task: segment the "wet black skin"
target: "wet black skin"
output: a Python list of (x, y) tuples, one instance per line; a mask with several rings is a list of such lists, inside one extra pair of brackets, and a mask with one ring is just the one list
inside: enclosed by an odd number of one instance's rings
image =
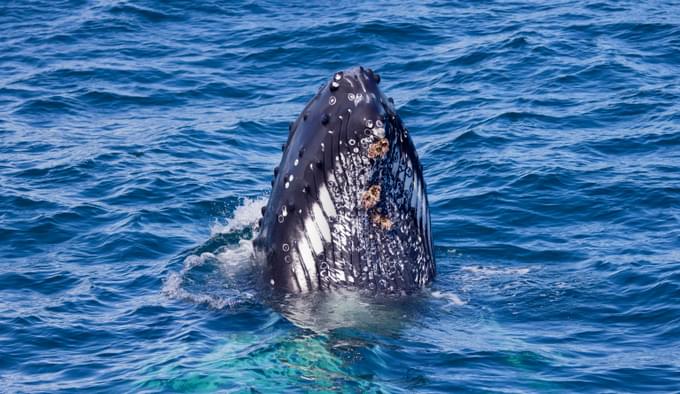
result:
[[(260, 224), (260, 232), (254, 242), (256, 257), (260, 263), (262, 284), (279, 291), (290, 292), (322, 291), (340, 287), (365, 289), (382, 293), (410, 293), (421, 288), (434, 278), (435, 268), (425, 185), (422, 175), (422, 168), (413, 143), (389, 99), (379, 89), (380, 77), (371, 70), (361, 67), (334, 74), (290, 126), (281, 161), (275, 170), (271, 194)], [(298, 239), (305, 229), (305, 220), (312, 215), (314, 203), (320, 206), (320, 188), (327, 188), (337, 212), (336, 217), (324, 216), (331, 233), (331, 239), (323, 239), (323, 252), (313, 252), (314, 267), (299, 263), (297, 275), (293, 267), (300, 258)], [(408, 204), (417, 188), (408, 182), (416, 177), (422, 189), (422, 207), (421, 211)], [(363, 199), (370, 186), (381, 187), (381, 197), (375, 206), (367, 206)], [(381, 141), (389, 143), (389, 153), (375, 154), (374, 146)], [(350, 100), (358, 94), (371, 99), (357, 102)], [(384, 134), (380, 132), (378, 124), (384, 124)], [(343, 236), (342, 231), (349, 232), (349, 236)], [(412, 198), (417, 201), (421, 194)]]

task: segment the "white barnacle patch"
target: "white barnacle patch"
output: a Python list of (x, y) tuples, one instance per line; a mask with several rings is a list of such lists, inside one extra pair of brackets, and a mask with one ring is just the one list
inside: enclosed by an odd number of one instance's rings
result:
[(349, 101), (354, 102), (354, 101), (356, 97), (354, 93), (348, 93), (347, 98)]
[(281, 211), (282, 216), (286, 217), (288, 214), (287, 207), (284, 205), (283, 204)]
[(297, 166), (299, 163), (299, 159), (296, 158), (294, 162), (294, 166)]
[(290, 248), (289, 244), (287, 243), (283, 243), (282, 245), (282, 249), (285, 253), (289, 252)]
[(385, 129), (382, 127), (377, 127), (373, 129), (374, 135), (379, 138), (384, 138), (385, 136)]
[(290, 184), (289, 182), (285, 182), (284, 187), (286, 189), (288, 189), (290, 185)]
[(271, 286), (274, 286), (275, 285), (275, 281), (276, 280), (272, 279), (270, 281)]
[[(291, 182), (294, 180), (294, 175), (290, 174), (292, 175), (289, 175), (289, 177), (288, 181)], [(297, 158), (296, 161), (297, 163)]]
[(335, 96), (330, 96), (329, 99), (329, 105), (331, 105), (331, 106), (335, 104), (337, 100)]

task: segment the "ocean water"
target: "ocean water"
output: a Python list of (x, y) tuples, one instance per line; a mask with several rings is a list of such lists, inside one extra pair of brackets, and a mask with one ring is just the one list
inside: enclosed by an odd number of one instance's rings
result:
[[(680, 386), (680, 5), (677, 1), (489, 2), (354, 2), (32, 1), (11, 0), (0, 3), (0, 392), (446, 392), (679, 392)], [(358, 65), (376, 69), (417, 145), (428, 186), (439, 276), (423, 294), (403, 299), (368, 298), (354, 294), (317, 294), (272, 302), (262, 298), (253, 283), (250, 242), (289, 123), (333, 72)]]

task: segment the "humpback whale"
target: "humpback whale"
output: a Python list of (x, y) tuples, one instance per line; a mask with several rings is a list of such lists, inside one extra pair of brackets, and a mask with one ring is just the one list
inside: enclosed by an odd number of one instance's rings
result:
[(260, 262), (262, 284), (280, 292), (302, 293), (340, 288), (353, 288), (386, 294), (409, 294), (428, 284), (435, 277), (435, 264), (428, 202), (421, 164), (408, 130), (397, 113), (392, 99), (385, 96), (379, 88), (380, 76), (370, 69), (360, 67), (335, 73), (306, 106), (296, 120), (289, 125), (289, 133), (280, 164), (275, 168), (271, 194), (260, 221), (259, 232), (253, 243), (256, 257)]

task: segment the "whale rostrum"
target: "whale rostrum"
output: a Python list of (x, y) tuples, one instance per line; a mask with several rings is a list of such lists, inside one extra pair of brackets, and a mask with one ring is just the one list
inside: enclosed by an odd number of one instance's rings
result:
[(283, 146), (282, 160), (274, 171), (272, 190), (254, 245), (257, 258), (261, 263), (263, 283), (277, 290), (288, 292), (305, 292), (345, 287), (364, 289), (381, 293), (411, 293), (429, 283), (435, 275), (435, 266), (428, 200), (420, 162), (412, 140), (395, 109), (392, 99), (387, 98), (379, 89), (380, 77), (370, 69), (360, 67), (335, 74), (306, 106), (295, 122), (290, 124), (287, 142)]

